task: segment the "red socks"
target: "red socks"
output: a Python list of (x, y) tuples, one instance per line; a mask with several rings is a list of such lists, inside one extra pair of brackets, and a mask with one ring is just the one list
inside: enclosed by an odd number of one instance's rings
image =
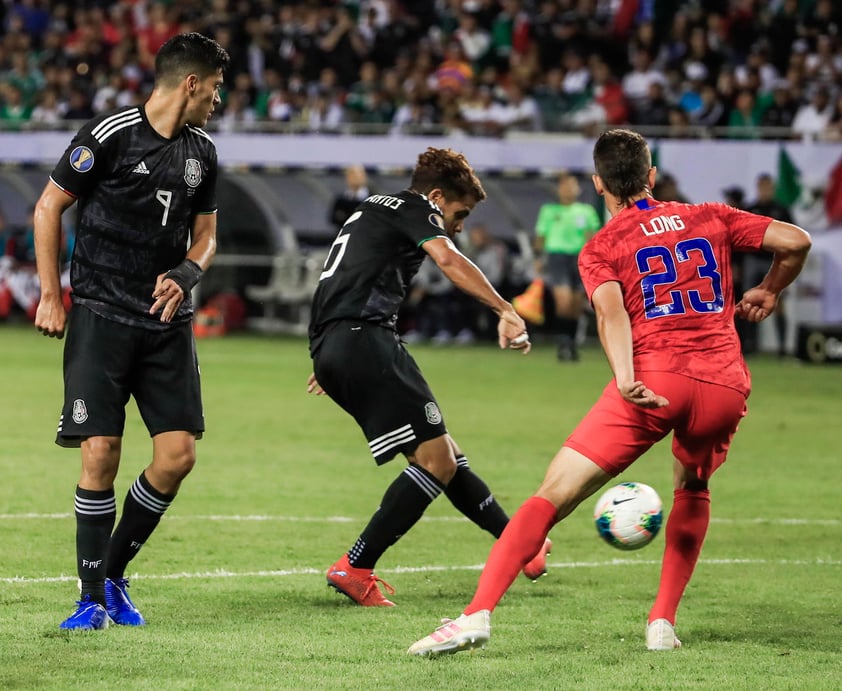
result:
[(674, 503), (667, 522), (665, 537), (665, 547), (658, 595), (649, 614), (648, 622), (663, 618), (674, 625), (678, 606), (687, 584), (691, 577), (700, 554), (710, 520), (710, 490), (696, 491), (677, 489), (674, 493)]
[(493, 610), (524, 566), (539, 552), (549, 531), (556, 522), (557, 511), (551, 502), (545, 499), (533, 496), (524, 503), (510, 520), (502, 534), (493, 546), (479, 580), (478, 586), (472, 601), (464, 611), (466, 615), (482, 610)]

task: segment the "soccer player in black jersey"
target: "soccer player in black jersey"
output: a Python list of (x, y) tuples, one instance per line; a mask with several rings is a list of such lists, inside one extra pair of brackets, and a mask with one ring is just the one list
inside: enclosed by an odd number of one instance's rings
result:
[[(500, 296), (477, 267), (458, 250), (452, 241), (474, 206), (487, 195), (464, 156), (448, 149), (430, 148), (419, 156), (409, 188), (393, 195), (377, 194), (369, 196), (344, 223), (332, 246), (314, 296), (309, 334), (314, 371), (308, 383), (308, 392), (325, 393), (356, 419), (367, 439), (376, 463), (384, 464), (402, 452), (409, 465), (389, 486), (379, 507), (350, 551), (327, 571), (327, 583), (362, 606), (393, 606), (380, 590), (373, 569), (380, 556), (417, 522), (430, 503), (442, 492), (464, 515), (498, 538), (509, 519), (482, 480), (472, 471), (463, 453), (448, 433), (440, 409), (418, 366), (402, 344), (396, 330), (397, 311), (422, 261), (429, 256), (455, 285), (491, 308), (498, 315), (499, 346), (529, 352), (530, 346), (524, 322), (509, 303)], [(544, 572), (546, 546), (523, 571), (533, 579)]]
[[(82, 469), (75, 496), (77, 570), (82, 586), (77, 611), (60, 625), (65, 629), (102, 629), (110, 623), (139, 626), (145, 621), (128, 596), (125, 569), (157, 525), (195, 462), (195, 441), (204, 430), (198, 366), (193, 339), (191, 291), (209, 265), (216, 250), (216, 196), (217, 156), (214, 144), (203, 129), (218, 102), (228, 55), (215, 41), (195, 32), (176, 36), (163, 44), (155, 59), (155, 88), (144, 105), (126, 107), (95, 117), (81, 128), (56, 166), (35, 208), (36, 257), (42, 293), (34, 324), (43, 335), (62, 338), (68, 320), (61, 298), (58, 258), (62, 212), (77, 202), (77, 238), (71, 266), (72, 308), (64, 354), (65, 397), (56, 442), (63, 447), (81, 447)], [(130, 487), (117, 528), (114, 482), (119, 467), (126, 403), (133, 396), (153, 441), (152, 461)]]

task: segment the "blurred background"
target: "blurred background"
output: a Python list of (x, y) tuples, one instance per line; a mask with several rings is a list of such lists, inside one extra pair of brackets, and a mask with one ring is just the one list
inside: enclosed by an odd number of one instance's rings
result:
[[(448, 146), (464, 152), (479, 172), (489, 196), (469, 218), (461, 244), (509, 299), (522, 293), (535, 277), (535, 226), (541, 206), (558, 202), (558, 175), (569, 170), (580, 180), (580, 200), (603, 212), (590, 184), (592, 138), (607, 127), (630, 126), (649, 137), (660, 176), (657, 199), (723, 202), (780, 217), (784, 213), (814, 235), (815, 248), (806, 272), (787, 293), (783, 320), (742, 334), (747, 354), (763, 350), (820, 361), (842, 360), (842, 4), (829, 0), (389, 0), (275, 2), (271, 0), (67, 2), (17, 0), (0, 5), (0, 324), (31, 320), (38, 298), (30, 213), (54, 165), (82, 121), (118, 106), (144, 103), (151, 89), (155, 51), (177, 32), (198, 31), (216, 38), (232, 55), (220, 106), (207, 128), (216, 143), (223, 171), (219, 183), (219, 255), (197, 292), (197, 335), (212, 336), (239, 329), (303, 334), (309, 317), (309, 301), (333, 236), (354, 205), (369, 193), (391, 193), (405, 188), (418, 154), (428, 146)], [(407, 337), (447, 345), (489, 339), (488, 315), (471, 307), (425, 267), (414, 285), (400, 325)], [(761, 258), (736, 258), (736, 279), (743, 288), (766, 268)], [(73, 255), (74, 209), (65, 216), (65, 259)], [(580, 337), (594, 337), (585, 324)]]

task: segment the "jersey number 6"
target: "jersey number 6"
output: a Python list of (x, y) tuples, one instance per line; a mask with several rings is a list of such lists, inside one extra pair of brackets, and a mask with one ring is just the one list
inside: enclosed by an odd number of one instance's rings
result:
[(361, 215), (361, 211), (356, 211), (344, 223), (340, 232), (328, 251), (328, 255), (324, 264), (323, 270), (319, 277), (319, 281), (323, 280), (332, 276), (336, 271), (340, 262), (344, 255), (346, 250), (347, 244), (350, 238), (350, 234), (345, 231), (346, 227), (358, 219)]

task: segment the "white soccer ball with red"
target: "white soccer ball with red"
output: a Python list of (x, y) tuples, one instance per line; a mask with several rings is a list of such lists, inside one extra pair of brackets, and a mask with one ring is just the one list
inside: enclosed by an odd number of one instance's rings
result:
[(642, 548), (651, 542), (659, 532), (663, 519), (662, 502), (656, 491), (646, 484), (635, 482), (624, 482), (605, 491), (598, 499), (594, 512), (594, 518), (599, 535), (613, 547), (623, 550), (634, 550)]

